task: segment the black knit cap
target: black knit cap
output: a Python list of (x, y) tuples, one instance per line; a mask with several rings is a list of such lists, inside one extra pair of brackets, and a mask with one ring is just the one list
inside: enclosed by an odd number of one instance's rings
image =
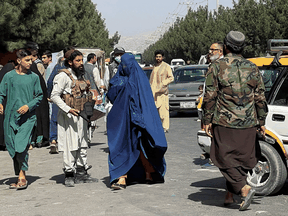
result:
[(120, 47), (116, 47), (114, 50), (114, 55), (117, 54), (124, 54), (125, 52), (124, 48)]

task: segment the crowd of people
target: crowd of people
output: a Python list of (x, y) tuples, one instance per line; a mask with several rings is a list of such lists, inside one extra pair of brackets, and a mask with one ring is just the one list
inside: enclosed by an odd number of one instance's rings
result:
[[(36, 147), (50, 145), (50, 153), (63, 152), (63, 169), (65, 176), (65, 186), (72, 188), (75, 184), (97, 182), (97, 178), (92, 178), (87, 172), (92, 166), (88, 165), (87, 150), (89, 146), (88, 127), (96, 127), (96, 122), (88, 120), (95, 103), (91, 89), (96, 89), (100, 96), (105, 96), (106, 120), (109, 154), (108, 160), (111, 188), (115, 190), (124, 189), (132, 182), (152, 184), (157, 183), (164, 183), (164, 177), (166, 170), (166, 163), (164, 157), (167, 147), (167, 143), (165, 135), (169, 130), (169, 108), (168, 85), (175, 80), (170, 66), (164, 62), (164, 52), (160, 50), (155, 51), (155, 63), (149, 81), (132, 53), (126, 53), (122, 47), (114, 48), (113, 57), (102, 78), (97, 67), (97, 54), (91, 52), (87, 57), (87, 62), (83, 63), (83, 54), (74, 47), (68, 47), (63, 50), (63, 55), (52, 69), (50, 65), (52, 61), (52, 54), (48, 51), (42, 52), (41, 61), (38, 57), (38, 47), (36, 43), (28, 43), (25, 49), (18, 49), (16, 65), (9, 63), (3, 67), (0, 73), (0, 114), (4, 116), (1, 139), (13, 160), (15, 173), (18, 177), (18, 181), (10, 185), (10, 189), (25, 189), (29, 185), (25, 175), (28, 168), (28, 151)], [(244, 199), (238, 210), (244, 210), (248, 208), (255, 193), (254, 189), (246, 183), (246, 173), (256, 165), (259, 152), (259, 145), (256, 135), (258, 129), (265, 135), (265, 120), (268, 110), (264, 94), (265, 89), (258, 67), (241, 56), (245, 43), (245, 36), (240, 32), (232, 31), (227, 34), (223, 42), (216, 42), (211, 45), (207, 58), (209, 65), (205, 83), (201, 88), (203, 99), (198, 107), (200, 112), (204, 130), (212, 139), (210, 156), (213, 162), (219, 169), (226, 180), (227, 192), (224, 202), (226, 206), (234, 204), (233, 194), (239, 195)]]

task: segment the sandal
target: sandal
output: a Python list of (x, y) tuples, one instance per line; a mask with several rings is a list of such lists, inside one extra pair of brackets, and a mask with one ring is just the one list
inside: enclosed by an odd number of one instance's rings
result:
[(50, 148), (49, 146), (50, 150), (49, 153), (52, 154), (58, 154), (59, 153), (58, 150), (57, 141), (56, 140), (52, 140), (51, 144), (50, 142)]
[(240, 205), (239, 211), (243, 211), (247, 209), (250, 205), (253, 198), (256, 192), (255, 190), (251, 188), (248, 193), (246, 197), (241, 197), (242, 201), (242, 203)]
[(115, 183), (111, 185), (111, 189), (118, 190), (122, 189), (126, 189), (126, 184), (121, 184)]
[(18, 182), (14, 183), (12, 183), (9, 185), (9, 189), (16, 189), (17, 188), (17, 184)]
[(25, 189), (28, 187), (28, 181), (25, 179), (18, 179), (18, 184), (17, 182), (16, 190), (20, 190)]
[[(113, 183), (111, 186), (111, 189), (118, 190), (127, 188), (126, 187), (126, 180), (127, 176), (123, 177), (123, 176), (119, 178), (117, 183)], [(119, 181), (120, 183), (120, 179), (123, 180), (124, 179), (125, 184), (120, 184)], [(123, 181), (121, 182), (123, 183)]]

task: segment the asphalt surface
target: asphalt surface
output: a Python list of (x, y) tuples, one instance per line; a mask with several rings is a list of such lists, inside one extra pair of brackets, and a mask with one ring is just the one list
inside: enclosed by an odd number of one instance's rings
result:
[[(164, 184), (157, 184), (153, 185), (139, 184), (128, 186), (125, 190), (115, 191), (110, 190), (107, 158), (108, 154), (107, 138), (104, 134), (105, 126), (103, 119), (98, 120), (98, 128), (94, 133), (91, 146), (88, 152), (88, 161), (93, 167), (89, 172), (94, 177), (99, 179), (99, 183), (81, 184), (77, 185), (73, 188), (67, 188), (63, 185), (64, 181), (64, 175), (62, 171), (62, 154), (51, 155), (46, 147), (42, 148), (36, 148), (30, 151), (29, 168), (27, 175), (29, 186), (26, 190), (18, 191), (9, 189), (9, 184), (18, 180), (14, 174), (12, 161), (7, 152), (0, 151), (0, 216), (21, 215), (37, 216), (96, 215), (121, 215), (130, 216), (134, 215), (147, 216), (161, 215), (165, 216), (184, 215), (206, 216), (235, 215), (270, 215), (283, 216), (288, 214), (288, 181), (280, 192), (276, 196), (260, 197), (256, 196), (248, 210), (244, 212), (238, 212), (239, 205), (235, 205), (228, 208), (223, 206), (225, 191), (225, 181), (216, 167), (204, 166), (208, 162), (199, 158), (201, 151), (197, 143), (197, 134), (200, 124), (197, 120), (197, 113), (192, 112), (183, 114), (171, 113), (170, 130), (166, 136), (168, 143), (168, 150), (166, 154), (167, 170)], [(240, 198), (235, 196), (236, 201), (240, 202)]]

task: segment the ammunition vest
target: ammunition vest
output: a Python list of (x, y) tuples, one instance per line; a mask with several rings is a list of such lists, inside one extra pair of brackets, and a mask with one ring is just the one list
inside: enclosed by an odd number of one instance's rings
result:
[(85, 80), (84, 78), (80, 80), (75, 80), (72, 75), (70, 71), (66, 69), (61, 69), (63, 70), (59, 70), (58, 74), (59, 73), (63, 72), (67, 74), (72, 81), (71, 88), (71, 94), (62, 94), (61, 97), (66, 104), (72, 108), (82, 111), (84, 107), (84, 104), (88, 101), (92, 101), (92, 92), (90, 92), (90, 84), (89, 80)]

